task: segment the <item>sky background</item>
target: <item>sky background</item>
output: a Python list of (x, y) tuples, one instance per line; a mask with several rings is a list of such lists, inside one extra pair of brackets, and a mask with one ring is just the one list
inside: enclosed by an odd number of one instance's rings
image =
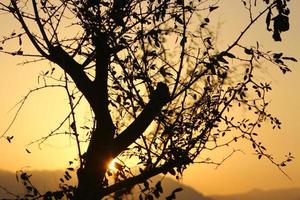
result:
[[(244, 153), (238, 152), (217, 169), (210, 165), (195, 165), (186, 170), (182, 182), (193, 187), (200, 192), (207, 195), (216, 194), (225, 194), (245, 192), (254, 188), (268, 189), (294, 187), (300, 187), (300, 125), (299, 121), (300, 111), (300, 63), (292, 64), (291, 68), (293, 72), (283, 76), (279, 70), (266, 66), (262, 79), (272, 83), (273, 89), (269, 96), (271, 103), (270, 110), (274, 115), (279, 117), (283, 123), (282, 129), (274, 131), (269, 127), (261, 129), (262, 135), (261, 139), (272, 153), (280, 159), (288, 152), (292, 152), (296, 159), (285, 168), (292, 181), (285, 177), (279, 170), (266, 160), (258, 160), (250, 149), (244, 148)], [(68, 109), (64, 92), (56, 89), (48, 89), (39, 93), (34, 93), (19, 115), (8, 135), (14, 135), (13, 143), (9, 145), (6, 140), (0, 139), (0, 169), (15, 171), (23, 168), (28, 169), (65, 169), (70, 161), (76, 156), (73, 150), (74, 144), (67, 138), (55, 137), (40, 148), (36, 145), (26, 146), (31, 141), (49, 133), (50, 130), (57, 126), (64, 116)], [(25, 59), (0, 54), (0, 135), (7, 128), (16, 110), (9, 111), (29, 90), (36, 87), (39, 74), (51, 67), (47, 65), (33, 64), (23, 66), (17, 64)], [(291, 16), (291, 31), (282, 34), (283, 43), (275, 43), (272, 38), (271, 33), (266, 31), (264, 20), (253, 27), (243, 40), (244, 44), (255, 44), (256, 40), (260, 40), (262, 48), (277, 51), (281, 51), (300, 60), (299, 42), (300, 26), (300, 1), (294, 0), (290, 2)], [(220, 49), (235, 39), (248, 21), (247, 11), (243, 9), (241, 0), (223, 0), (218, 10), (214, 12), (211, 19), (218, 25), (218, 45)], [(0, 15), (0, 23), (2, 28), (0, 36), (10, 32), (16, 28), (12, 19), (5, 15)], [(29, 148), (32, 153), (28, 154), (24, 149)]]

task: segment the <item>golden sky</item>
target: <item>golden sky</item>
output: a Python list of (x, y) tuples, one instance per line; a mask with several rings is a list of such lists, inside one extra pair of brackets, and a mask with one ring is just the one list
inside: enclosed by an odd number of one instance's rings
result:
[[(263, 140), (272, 153), (280, 158), (291, 151), (296, 158), (290, 165), (286, 167), (286, 171), (292, 180), (287, 179), (280, 171), (266, 160), (258, 160), (250, 149), (244, 148), (244, 153), (238, 152), (216, 170), (214, 166), (193, 166), (185, 172), (182, 182), (193, 187), (204, 194), (225, 194), (243, 192), (255, 188), (266, 189), (288, 187), (300, 187), (300, 125), (299, 121), (300, 111), (300, 62), (292, 65), (292, 72), (284, 76), (277, 70), (267, 68), (262, 78), (272, 83), (274, 88), (269, 98), (272, 100), (271, 111), (283, 121), (282, 129), (274, 131), (268, 127), (261, 130)], [(20, 114), (8, 135), (14, 135), (13, 144), (8, 144), (6, 140), (0, 140), (0, 169), (15, 171), (22, 168), (37, 169), (62, 169), (67, 167), (68, 162), (76, 156), (73, 149), (75, 145), (68, 137), (57, 137), (43, 145), (41, 150), (35, 145), (29, 147), (24, 146), (33, 140), (45, 135), (63, 119), (68, 107), (66, 103), (67, 98), (61, 90), (49, 89), (32, 95)], [(6, 55), (0, 54), (0, 134), (6, 129), (16, 110), (9, 111), (28, 91), (37, 85), (37, 76), (43, 70), (47, 70), (48, 66), (36, 64), (21, 66), (17, 65), (22, 59)], [(282, 34), (283, 43), (274, 43), (270, 32), (266, 32), (264, 20), (249, 31), (243, 41), (247, 44), (254, 43), (259, 39), (264, 49), (270, 49), (283, 52), (300, 60), (299, 39), (300, 35), (300, 12), (296, 9), (300, 7), (300, 1), (295, 0), (290, 2), (291, 16), (291, 31)], [(212, 16), (214, 21), (220, 24), (218, 39), (220, 48), (224, 47), (238, 36), (247, 18), (247, 12), (242, 7), (241, 0), (223, 0), (219, 9)], [(1, 27), (6, 29), (0, 31), (0, 35), (14, 29), (14, 22), (3, 14), (0, 18)], [(28, 148), (33, 152), (29, 155), (24, 148)]]

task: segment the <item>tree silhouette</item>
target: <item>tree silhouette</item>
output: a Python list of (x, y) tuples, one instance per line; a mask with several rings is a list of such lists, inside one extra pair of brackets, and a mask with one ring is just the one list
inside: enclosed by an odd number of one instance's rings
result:
[[(215, 163), (207, 158), (199, 157), (201, 153), (217, 149), (238, 141), (249, 141), (259, 159), (264, 156), (280, 169), (293, 158), (290, 153), (284, 161), (277, 162), (259, 141), (256, 131), (265, 120), (271, 122), (275, 128), (280, 128), (281, 123), (278, 119), (267, 112), (268, 101), (264, 98), (271, 88), (270, 84), (261, 82), (254, 74), (261, 61), (266, 61), (276, 66), (284, 73), (291, 71), (284, 62), (296, 60), (292, 57), (285, 56), (280, 52), (261, 51), (259, 44), (246, 46), (240, 42), (247, 31), (260, 19), (265, 19), (267, 30), (273, 31), (274, 41), (281, 41), (281, 33), (289, 29), (289, 11), (286, 0), (242, 1), (249, 14), (249, 22), (239, 36), (224, 50), (217, 50), (215, 36), (209, 27), (211, 13), (218, 9), (218, 1), (152, 0), (13, 0), (0, 2), (1, 12), (12, 14), (21, 26), (21, 30), (5, 37), (1, 43), (17, 40), (20, 47), (17, 51), (1, 47), (0, 52), (16, 56), (27, 56), (37, 58), (27, 63), (48, 61), (63, 70), (54, 72), (56, 66), (42, 75), (43, 85), (31, 91), (21, 102), (16, 116), (31, 93), (50, 87), (63, 87), (69, 98), (70, 111), (63, 122), (47, 136), (36, 142), (41, 142), (57, 134), (64, 124), (70, 124), (67, 133), (76, 141), (78, 151), (77, 186), (70, 186), (64, 183), (72, 177), (68, 172), (74, 170), (70, 166), (61, 180), (60, 191), (42, 194), (29, 182), (30, 175), (25, 172), (20, 172), (20, 177), (27, 190), (27, 198), (62, 199), (86, 200), (99, 199), (114, 193), (115, 199), (126, 193), (135, 185), (140, 184), (141, 191), (140, 199), (149, 199), (158, 198), (163, 191), (159, 182), (153, 187), (149, 186), (148, 179), (156, 175), (169, 173), (177, 177), (192, 163)], [(79, 104), (83, 103), (84, 98), (91, 109), (90, 123), (80, 127), (76, 113)], [(234, 118), (231, 110), (248, 109), (249, 117), (242, 119)], [(24, 51), (22, 47), (25, 39), (30, 41), (35, 49)], [(111, 171), (107, 165), (115, 159), (115, 172)], [(81, 150), (82, 143), (89, 143), (86, 153)], [(1, 136), (10, 142), (13, 138), (7, 135), (7, 131)], [(176, 189), (167, 199), (173, 199), (180, 189)], [(131, 161), (136, 163), (134, 171), (127, 164)]]

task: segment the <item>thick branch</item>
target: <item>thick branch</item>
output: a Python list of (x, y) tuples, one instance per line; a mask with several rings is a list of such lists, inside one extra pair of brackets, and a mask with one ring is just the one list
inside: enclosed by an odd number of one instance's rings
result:
[(94, 87), (97, 88), (97, 94), (98, 104), (99, 106), (95, 112), (100, 114), (99, 117), (103, 116), (103, 117), (107, 117), (103, 115), (103, 110), (108, 111), (108, 92), (107, 85), (108, 71), (108, 67), (110, 59), (109, 47), (107, 43), (107, 38), (106, 34), (102, 33), (99, 33), (94, 39), (96, 54), (96, 76), (94, 82)]
[(49, 48), (50, 56), (50, 60), (60, 66), (67, 74), (71, 76), (77, 87), (83, 94), (93, 109), (96, 107), (96, 101), (93, 95), (93, 91), (92, 82), (85, 73), (82, 68), (80, 64), (75, 61), (66, 51), (64, 51), (60, 45), (56, 45), (58, 46), (53, 46)]
[(111, 147), (114, 134), (114, 127), (113, 123), (108, 106), (108, 91), (107, 87), (108, 69), (109, 59), (110, 59), (108, 47), (107, 42), (105, 35), (101, 33), (94, 38), (95, 49), (96, 51), (96, 76), (93, 85), (94, 91), (95, 89), (94, 96), (95, 101), (96, 104), (94, 108), (95, 118), (97, 122), (97, 126), (95, 131), (93, 132), (87, 151), (87, 161), (86, 159), (87, 168), (96, 168), (95, 171), (98, 169), (99, 174), (100, 166), (103, 167), (103, 172), (106, 168), (106, 166), (102, 164), (108, 160), (100, 160), (104, 157), (109, 159), (111, 155)]
[(127, 129), (122, 132), (114, 141), (113, 150), (113, 156), (116, 156), (123, 151), (131, 144), (143, 134), (143, 133), (154, 119), (159, 113), (164, 105), (169, 102), (170, 94), (167, 85), (163, 83), (158, 83), (157, 89), (154, 91), (151, 97), (149, 102), (141, 113), (127, 128)]
[(190, 164), (190, 161), (185, 159), (178, 159), (174, 160), (171, 160), (159, 167), (150, 169), (149, 171), (146, 171), (136, 176), (117, 183), (107, 188), (103, 189), (99, 192), (101, 198), (112, 193), (123, 189), (130, 188), (135, 185), (144, 182), (150, 178), (160, 174), (165, 174), (171, 170), (175, 167), (179, 167)]

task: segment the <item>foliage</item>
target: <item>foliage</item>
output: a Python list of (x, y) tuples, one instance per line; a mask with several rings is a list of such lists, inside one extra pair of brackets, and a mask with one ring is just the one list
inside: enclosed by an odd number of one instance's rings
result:
[[(70, 124), (67, 133), (77, 142), (78, 156), (78, 184), (75, 188), (65, 183), (72, 177), (67, 171), (75, 168), (69, 167), (61, 181), (60, 191), (41, 194), (32, 186), (25, 185), (28, 190), (26, 198), (37, 199), (97, 199), (114, 194), (115, 199), (129, 192), (138, 183), (141, 190), (140, 199), (157, 199), (163, 191), (159, 182), (152, 188), (147, 180), (155, 175), (168, 173), (179, 178), (189, 165), (195, 163), (205, 163), (220, 164), (204, 156), (199, 157), (203, 152), (215, 150), (239, 141), (249, 142), (260, 160), (264, 156), (280, 169), (293, 159), (290, 153), (284, 161), (277, 162), (259, 141), (257, 130), (266, 120), (276, 128), (280, 128), (281, 121), (267, 112), (268, 102), (265, 95), (271, 90), (271, 84), (262, 82), (255, 74), (263, 60), (277, 67), (284, 73), (291, 71), (285, 63), (296, 59), (286, 56), (281, 52), (262, 51), (258, 41), (255, 46), (242, 44), (241, 40), (245, 34), (256, 22), (265, 17), (267, 30), (272, 31), (274, 40), (281, 41), (281, 33), (289, 29), (289, 11), (286, 0), (242, 1), (249, 14), (249, 22), (239, 36), (224, 50), (217, 49), (215, 35), (209, 28), (211, 14), (218, 9), (218, 1), (152, 0), (47, 0), (13, 0), (0, 2), (1, 12), (12, 14), (23, 28), (2, 39), (1, 52), (15, 56), (27, 56), (37, 58), (31, 62), (54, 62), (54, 67), (42, 74), (42, 86), (31, 91), (20, 103), (17, 115), (31, 93), (50, 87), (64, 88), (68, 96), (70, 111), (63, 122), (47, 136), (35, 142), (41, 143), (50, 137), (58, 135), (64, 124)], [(80, 125), (76, 112), (78, 105), (86, 103), (91, 107), (90, 123)], [(240, 119), (233, 116), (232, 112), (247, 108), (250, 117)], [(4, 48), (4, 44), (10, 41), (17, 41), (19, 46), (18, 51)], [(30, 41), (35, 50), (24, 50), (23, 44), (25, 39)], [(115, 170), (108, 169), (108, 163), (115, 158)], [(88, 143), (88, 149), (86, 153), (81, 152), (82, 143)], [(8, 130), (2, 135), (11, 143), (13, 136), (8, 135)], [(166, 199), (174, 199), (179, 188), (173, 191)], [(58, 66), (63, 71), (55, 70)], [(135, 163), (134, 168), (128, 163)], [(261, 10), (255, 15), (257, 9)]]

